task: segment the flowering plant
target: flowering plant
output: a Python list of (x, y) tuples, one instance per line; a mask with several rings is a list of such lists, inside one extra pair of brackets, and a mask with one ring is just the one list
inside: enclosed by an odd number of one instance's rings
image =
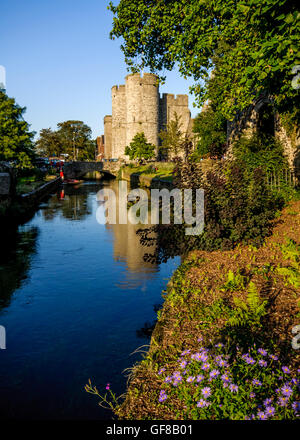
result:
[(247, 353), (243, 353), (237, 345), (234, 355), (229, 356), (224, 345), (220, 343), (211, 348), (201, 347), (196, 353), (186, 350), (181, 353), (176, 368), (163, 368), (158, 372), (162, 380), (162, 384), (158, 399), (159, 404), (169, 405), (172, 410), (179, 406), (184, 408), (186, 419), (221, 419), (244, 420), (285, 419), (295, 419), (300, 413), (300, 403), (296, 397), (299, 390), (299, 380), (292, 375), (289, 367), (281, 364), (276, 354), (270, 353), (263, 348), (258, 348), (254, 345)]

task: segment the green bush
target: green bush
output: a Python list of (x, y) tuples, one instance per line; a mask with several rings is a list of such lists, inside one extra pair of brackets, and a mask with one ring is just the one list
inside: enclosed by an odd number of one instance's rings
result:
[(266, 171), (273, 171), (277, 172), (287, 168), (288, 164), (286, 157), (284, 155), (284, 150), (282, 145), (279, 140), (271, 136), (267, 136), (260, 134), (255, 134), (250, 138), (242, 137), (233, 145), (233, 153), (236, 159), (241, 162), (246, 169), (250, 172), (259, 167)]

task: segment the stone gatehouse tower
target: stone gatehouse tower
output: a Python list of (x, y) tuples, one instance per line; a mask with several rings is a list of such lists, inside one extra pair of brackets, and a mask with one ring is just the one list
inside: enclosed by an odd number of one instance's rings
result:
[(148, 142), (149, 142), (159, 147), (159, 132), (164, 129), (170, 120), (174, 119), (174, 113), (181, 117), (181, 130), (185, 133), (192, 132), (192, 122), (191, 115), (188, 105), (188, 95), (181, 95), (163, 94), (161, 98), (159, 93), (158, 78), (155, 74), (146, 73), (142, 76), (138, 73), (127, 75), (125, 79), (125, 85), (113, 86), (111, 90), (112, 96), (112, 115), (108, 115), (104, 117), (104, 154), (106, 159), (113, 158), (125, 158), (124, 152), (127, 145), (129, 145), (135, 135), (140, 132), (144, 132)]

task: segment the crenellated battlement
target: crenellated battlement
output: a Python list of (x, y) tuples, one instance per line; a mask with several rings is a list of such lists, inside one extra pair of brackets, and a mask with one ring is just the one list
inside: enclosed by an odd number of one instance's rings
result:
[(165, 101), (172, 105), (184, 106), (188, 106), (188, 95), (180, 94), (176, 95), (172, 94), (164, 93), (160, 96), (160, 100)]

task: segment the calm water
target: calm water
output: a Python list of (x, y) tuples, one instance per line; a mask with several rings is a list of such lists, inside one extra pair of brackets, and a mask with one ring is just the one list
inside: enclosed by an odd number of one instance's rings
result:
[(136, 234), (138, 226), (128, 225), (100, 226), (96, 220), (96, 208), (104, 209), (97, 203), (96, 194), (103, 184), (114, 187), (115, 183), (96, 184), (88, 182), (77, 188), (65, 187), (65, 193), (54, 195), (42, 205), (31, 221), (19, 227), (17, 231), (5, 231), (1, 245), (0, 268), (0, 324), (6, 328), (7, 340), (7, 350), (0, 350), (0, 418), (45, 419), (100, 419), (112, 417), (110, 413), (98, 407), (96, 398), (87, 394), (83, 389), (89, 378), (104, 393), (107, 381), (118, 395), (126, 390), (126, 376), (121, 372), (141, 359), (140, 355), (130, 355), (136, 348), (149, 342), (140, 330), (148, 322), (152, 323), (155, 318), (154, 305), (162, 302), (161, 293), (172, 273), (179, 263), (177, 258), (158, 266), (144, 262), (143, 254), (152, 250), (142, 247)]

